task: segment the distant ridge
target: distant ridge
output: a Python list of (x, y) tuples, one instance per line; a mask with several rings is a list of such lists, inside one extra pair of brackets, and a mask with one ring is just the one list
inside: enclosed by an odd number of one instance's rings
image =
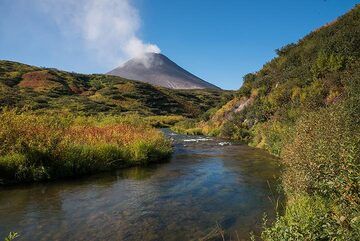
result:
[(136, 80), (152, 84), (153, 85), (160, 86), (173, 89), (220, 89), (220, 88), (203, 80), (187, 71), (176, 64), (163, 54), (151, 53), (147, 53), (144, 57), (138, 58), (134, 58), (128, 61), (123, 65), (107, 73), (109, 75), (119, 76), (124, 78)]
[(0, 60), (0, 110), (5, 107), (17, 108), (21, 109), (25, 107), (43, 113), (47, 112), (52, 113), (56, 112), (65, 113), (80, 113), (88, 115), (96, 115), (100, 113), (117, 115), (126, 113), (139, 114), (144, 116), (161, 115), (180, 115), (188, 117), (196, 117), (202, 114), (208, 110), (215, 107), (225, 99), (232, 97), (232, 92), (213, 89), (181, 90), (172, 89), (155, 86), (139, 81), (135, 81), (115, 76), (100, 74), (84, 74), (68, 72), (52, 68), (46, 68), (33, 66), (11, 61)]

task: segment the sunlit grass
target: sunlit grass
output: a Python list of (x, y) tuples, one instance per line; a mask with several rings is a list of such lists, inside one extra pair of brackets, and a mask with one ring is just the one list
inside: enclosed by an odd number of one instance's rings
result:
[(13, 182), (23, 182), (77, 176), (109, 170), (125, 166), (144, 164), (163, 160), (169, 157), (172, 149), (171, 144), (160, 131), (152, 127), (148, 123), (137, 116), (116, 117), (112, 116), (84, 117), (77, 117), (69, 115), (52, 116), (35, 114), (27, 112), (19, 113), (15, 110), (4, 110), (0, 115), (0, 178), (2, 183)]

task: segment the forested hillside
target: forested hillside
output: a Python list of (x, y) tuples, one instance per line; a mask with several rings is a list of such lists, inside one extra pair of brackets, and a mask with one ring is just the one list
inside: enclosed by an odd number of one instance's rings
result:
[(60, 111), (88, 115), (101, 113), (108, 114), (113, 114), (134, 113), (142, 115), (181, 115), (191, 117), (197, 116), (209, 109), (227, 101), (232, 95), (232, 93), (219, 90), (172, 90), (154, 86), (141, 82), (128, 80), (120, 77), (96, 74), (90, 75), (71, 73), (54, 69), (36, 67), (9, 61), (0, 61), (0, 107), (24, 107), (39, 112)]
[(360, 178), (360, 22), (360, 6), (358, 5), (347, 14), (328, 24), (314, 31), (299, 41), (276, 50), (278, 56), (266, 64), (257, 72), (246, 75), (242, 86), (234, 99), (212, 114), (208, 118), (197, 123), (185, 121), (176, 126), (177, 130), (215, 135), (242, 140), (253, 146), (265, 149), (281, 158), (285, 168), (283, 175), (282, 186), (287, 196), (287, 205), (285, 214), (263, 232), (263, 239), (268, 240), (360, 240)]

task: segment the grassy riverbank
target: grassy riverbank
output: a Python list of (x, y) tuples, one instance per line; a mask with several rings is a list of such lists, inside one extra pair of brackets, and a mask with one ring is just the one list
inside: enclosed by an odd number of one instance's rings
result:
[[(238, 132), (247, 134), (247, 139), (242, 138), (240, 134), (231, 137), (245, 141), (250, 145), (265, 149), (271, 153), (280, 157), (281, 162), (284, 168), (281, 188), (286, 196), (286, 204), (285, 213), (279, 214), (274, 223), (264, 219), (264, 229), (259, 239), (269, 241), (294, 240), (360, 240), (360, 181), (359, 177), (360, 169), (360, 123), (359, 119), (360, 107), (360, 79), (353, 79), (347, 82), (341, 100), (325, 108), (319, 108), (315, 111), (304, 111), (295, 123), (273, 120), (255, 125), (250, 131)], [(205, 122), (188, 119), (177, 123), (171, 128), (175, 131), (187, 134), (203, 134), (208, 135), (216, 132), (207, 126)], [(231, 119), (232, 123), (238, 119)]]
[(360, 97), (355, 90), (354, 95), (350, 94), (347, 100), (330, 108), (305, 114), (297, 123), (289, 140), (282, 145), (280, 151), (285, 170), (282, 176), (282, 186), (287, 196), (287, 204), (284, 216), (279, 216), (273, 224), (266, 225), (261, 239), (270, 241), (277, 240), (359, 240), (360, 236), (360, 182), (359, 178), (360, 168), (360, 123), (358, 118)]
[(19, 112), (15, 110), (4, 110), (0, 115), (0, 163), (0, 175), (1, 183), (28, 182), (38, 181), (68, 177), (75, 177), (98, 172), (106, 171), (125, 166), (145, 164), (160, 161), (169, 157), (172, 151), (171, 144), (160, 131), (150, 126), (149, 120), (142, 119), (138, 116), (129, 116), (119, 117), (107, 116), (89, 117), (69, 115), (40, 115), (29, 112)]
[(358, 6), (332, 23), (314, 31), (302, 39), (277, 50), (278, 56), (264, 65), (260, 71), (246, 75), (242, 86), (239, 90), (236, 97), (205, 119), (194, 122), (190, 120), (179, 122), (173, 129), (187, 134), (200, 133), (241, 140), (252, 146), (264, 149), (281, 158), (284, 169), (281, 186), (287, 198), (284, 216), (279, 215), (274, 223), (266, 223), (261, 238), (268, 241), (293, 240), (360, 240), (360, 124), (359, 119), (360, 107), (360, 49), (358, 43), (360, 39), (360, 6)]

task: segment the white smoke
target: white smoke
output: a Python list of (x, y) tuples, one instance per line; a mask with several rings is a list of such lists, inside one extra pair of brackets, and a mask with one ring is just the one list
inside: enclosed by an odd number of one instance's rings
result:
[(159, 53), (160, 49), (156, 45), (143, 42), (138, 36), (141, 21), (137, 9), (131, 4), (131, 0), (35, 0), (49, 16), (54, 19), (61, 31), (67, 35), (74, 35), (81, 38), (84, 42), (84, 46), (102, 63), (112, 67), (121, 63), (130, 58), (136, 57), (140, 58), (146, 54), (152, 52)]

